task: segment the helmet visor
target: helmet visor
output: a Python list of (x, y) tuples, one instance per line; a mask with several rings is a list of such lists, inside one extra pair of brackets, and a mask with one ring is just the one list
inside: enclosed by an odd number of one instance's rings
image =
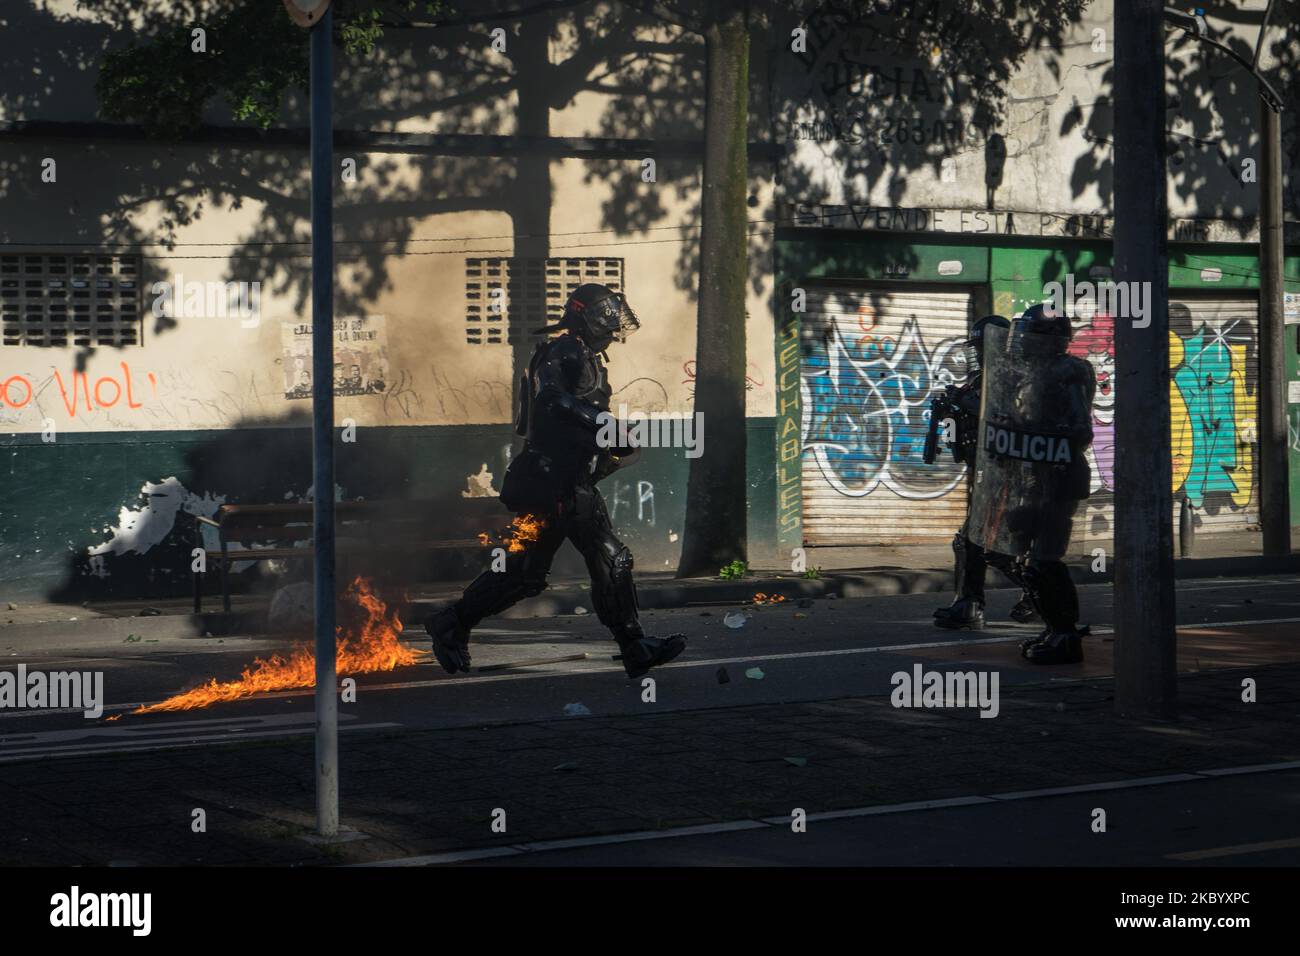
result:
[(614, 293), (585, 310), (584, 318), (591, 325), (594, 332), (608, 337), (621, 343), (640, 327), (639, 320), (622, 293)]

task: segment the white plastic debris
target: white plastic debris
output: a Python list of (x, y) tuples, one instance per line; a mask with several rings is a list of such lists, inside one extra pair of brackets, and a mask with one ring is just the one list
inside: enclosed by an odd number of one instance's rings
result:
[(588, 613), (587, 608), (580, 606), (574, 607), (573, 613), (576, 615), (584, 615)]
[(749, 614), (737, 611), (727, 613), (724, 617), (723, 622), (728, 628), (735, 629), (743, 628), (747, 623), (750, 617)]
[(591, 712), (584, 704), (575, 702), (566, 704), (563, 710), (564, 716), (590, 716)]

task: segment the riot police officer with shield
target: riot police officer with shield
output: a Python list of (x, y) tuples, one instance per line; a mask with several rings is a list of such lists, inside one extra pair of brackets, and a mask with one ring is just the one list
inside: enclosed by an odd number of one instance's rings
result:
[[(988, 315), (975, 322), (969, 339), (964, 344), (968, 371), (966, 379), (960, 386), (950, 386), (932, 403), (930, 429), (924, 456), (927, 463), (933, 463), (935, 441), (941, 421), (952, 419), (955, 433), (949, 446), (955, 460), (967, 466), (968, 509), (966, 521), (953, 538), (956, 597), (951, 605), (934, 611), (934, 625), (950, 629), (981, 629), (984, 624), (986, 560), (982, 549), (969, 535), (969, 503), (975, 468), (983, 373), (983, 356), (986, 331), (991, 328), (1010, 329), (1010, 322), (1001, 315)], [(1030, 594), (1024, 592), (1009, 613), (1013, 620), (1023, 623), (1033, 620), (1036, 614)]]
[(1088, 628), (1078, 628), (1078, 594), (1063, 559), (1069, 546), (1073, 518), (1081, 501), (1089, 497), (1091, 472), (1084, 453), (1092, 440), (1091, 409), (1097, 383), (1091, 364), (1066, 352), (1073, 331), (1068, 318), (1039, 303), (1026, 310), (1008, 330), (990, 329), (985, 347), (984, 389), (969, 526), (970, 537), (984, 550), (986, 562), (1028, 590), (1047, 627), (1039, 636), (1021, 643), (1022, 656), (1036, 664), (1074, 663), (1082, 660), (1082, 639)]
[(581, 552), (591, 577), (593, 604), (598, 617), (617, 641), (626, 675), (635, 677), (678, 656), (686, 645), (681, 634), (660, 638), (644, 635), (639, 621), (631, 552), (615, 535), (597, 482), (631, 461), (636, 449), (601, 446), (599, 433), (626, 434), (624, 428), (608, 427), (610, 391), (604, 363), (605, 349), (639, 329), (639, 322), (623, 295), (599, 284), (582, 284), (571, 293), (560, 322), (536, 331), (562, 333), (539, 344), (522, 379), (516, 433), (526, 438), (523, 449), (511, 462), (502, 483), (501, 502), (537, 532), (534, 541), (521, 541), (506, 554), (505, 571), (484, 570), (465, 590), (460, 600), (425, 621), (436, 658), (449, 674), (470, 669), (469, 632), (479, 621), (545, 589), (554, 555), (567, 538)]

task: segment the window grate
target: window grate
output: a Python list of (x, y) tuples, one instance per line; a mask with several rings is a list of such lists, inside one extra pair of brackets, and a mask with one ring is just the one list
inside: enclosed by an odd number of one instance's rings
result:
[(124, 346), (141, 344), (142, 316), (139, 255), (7, 253), (0, 256), (0, 342), (6, 346), (62, 347), (67, 346)]
[[(620, 258), (467, 258), (465, 263), (466, 285), (466, 338), (469, 345), (514, 343), (534, 329), (560, 320), (567, 295), (575, 286), (589, 282), (601, 283), (616, 291), (624, 291), (624, 260)], [(500, 309), (492, 309), (499, 301)]]

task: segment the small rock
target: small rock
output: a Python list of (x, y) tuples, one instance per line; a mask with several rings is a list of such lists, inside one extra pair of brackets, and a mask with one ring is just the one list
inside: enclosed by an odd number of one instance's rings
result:
[(563, 710), (564, 716), (590, 716), (591, 712), (586, 706), (581, 703), (569, 703), (564, 706)]
[(745, 673), (746, 678), (756, 680), (762, 680), (765, 676), (764, 671), (758, 667), (754, 667), (746, 670)]
[(310, 581), (293, 583), (280, 588), (273, 596), (267, 616), (267, 627), (273, 631), (308, 631), (312, 628), (314, 619), (314, 583)]
[(719, 667), (715, 674), (718, 684), (727, 684), (730, 680), (729, 674), (725, 667)]

